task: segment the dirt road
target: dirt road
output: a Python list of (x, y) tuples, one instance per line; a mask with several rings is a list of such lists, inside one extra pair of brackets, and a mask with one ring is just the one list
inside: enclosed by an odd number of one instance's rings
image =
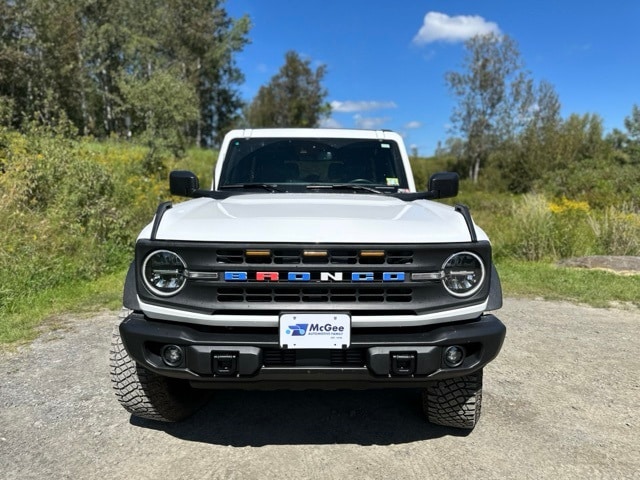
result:
[(189, 421), (179, 425), (164, 425), (132, 418), (117, 404), (110, 385), (107, 363), (111, 327), (116, 314), (108, 311), (87, 319), (70, 319), (61, 330), (46, 332), (37, 341), (14, 352), (0, 354), (0, 478), (202, 479), (405, 478), (613, 478), (640, 478), (640, 310), (602, 310), (562, 303), (508, 299), (499, 315), (509, 329), (502, 353), (485, 371), (483, 415), (477, 428), (470, 434), (426, 424), (421, 418), (416, 391), (320, 392), (218, 392), (208, 406)]

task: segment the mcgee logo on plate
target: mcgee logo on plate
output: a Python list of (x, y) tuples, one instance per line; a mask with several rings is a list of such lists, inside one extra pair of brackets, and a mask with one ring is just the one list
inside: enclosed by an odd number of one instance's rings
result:
[(307, 330), (308, 324), (296, 324), (294, 325), (290, 325), (286, 332), (287, 335), (296, 336), (303, 336), (306, 334)]

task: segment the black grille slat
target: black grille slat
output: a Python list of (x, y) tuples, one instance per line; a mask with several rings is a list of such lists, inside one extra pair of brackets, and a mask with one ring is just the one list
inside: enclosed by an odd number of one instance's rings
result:
[(295, 366), (296, 360), (296, 350), (263, 349), (263, 362), (265, 366)]
[(404, 287), (356, 288), (333, 287), (321, 288), (317, 287), (309, 288), (282, 288), (266, 285), (258, 287), (254, 286), (245, 288), (241, 287), (228, 288), (224, 287), (217, 289), (217, 301), (222, 303), (231, 302), (243, 302), (258, 303), (263, 302), (286, 303), (325, 303), (329, 302), (342, 303), (354, 302), (359, 303), (389, 303), (412, 302), (413, 289)]
[(219, 249), (216, 253), (216, 259), (217, 263), (226, 264), (242, 264), (244, 261), (244, 254), (243, 250), (239, 249)]
[(358, 288), (335, 288), (331, 290), (331, 301), (336, 303), (343, 302), (343, 303), (356, 302), (357, 300), (357, 294)]
[(364, 349), (347, 349), (343, 350), (330, 350), (330, 360), (331, 366), (360, 367), (365, 366), (365, 361), (366, 355)]
[[(315, 356), (326, 359), (318, 362), (318, 366), (323, 366), (328, 365), (334, 367), (361, 367), (366, 366), (366, 349), (358, 348), (339, 350), (332, 349), (328, 351), (324, 350), (315, 351)], [(299, 359), (303, 362), (306, 356), (295, 349), (287, 349), (263, 348), (263, 364), (268, 367), (287, 366), (296, 366)], [(304, 365), (310, 365), (307, 360)]]
[(332, 249), (328, 251), (330, 256), (329, 263), (333, 264), (346, 265), (358, 264), (358, 254), (357, 250), (347, 249)]
[(301, 255), (302, 251), (298, 249), (277, 249), (273, 251), (272, 258), (274, 264), (299, 264), (301, 261)]
[(386, 262), (391, 265), (409, 264), (413, 263), (413, 251), (409, 250), (389, 250), (386, 254)]
[(311, 288), (307, 288), (301, 289), (301, 297), (303, 302), (312, 302), (325, 303), (329, 301), (330, 288), (318, 288), (315, 287)]
[[(256, 264), (295, 265), (303, 264), (312, 265), (332, 264), (337, 265), (400, 265), (413, 263), (414, 252), (410, 250), (401, 250), (391, 249), (384, 251), (384, 255), (378, 256), (364, 256), (359, 254), (359, 250), (351, 248), (330, 248), (325, 256), (310, 255), (304, 256), (304, 248), (278, 248), (270, 250), (268, 254), (260, 255), (246, 255), (244, 249), (216, 249), (216, 262), (220, 264), (228, 264), (232, 265), (247, 264), (251, 265)], [(309, 247), (309, 250), (323, 250), (316, 247)]]

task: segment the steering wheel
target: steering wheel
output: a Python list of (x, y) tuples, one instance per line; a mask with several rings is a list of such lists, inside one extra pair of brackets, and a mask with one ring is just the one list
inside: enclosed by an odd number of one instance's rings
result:
[(370, 180), (362, 178), (358, 178), (351, 180), (347, 183), (354, 184), (373, 184), (374, 182)]

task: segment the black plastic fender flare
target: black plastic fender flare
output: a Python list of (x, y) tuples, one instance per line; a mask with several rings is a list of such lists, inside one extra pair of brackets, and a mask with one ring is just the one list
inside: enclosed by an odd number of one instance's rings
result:
[(140, 311), (141, 309), (138, 301), (137, 292), (136, 281), (135, 266), (135, 262), (132, 262), (130, 265), (126, 276), (123, 293), (123, 306), (128, 309), (136, 311)]
[(502, 293), (501, 282), (497, 271), (494, 265), (492, 263), (489, 298), (488, 299), (487, 311), (497, 310), (501, 308), (503, 304), (503, 298)]

